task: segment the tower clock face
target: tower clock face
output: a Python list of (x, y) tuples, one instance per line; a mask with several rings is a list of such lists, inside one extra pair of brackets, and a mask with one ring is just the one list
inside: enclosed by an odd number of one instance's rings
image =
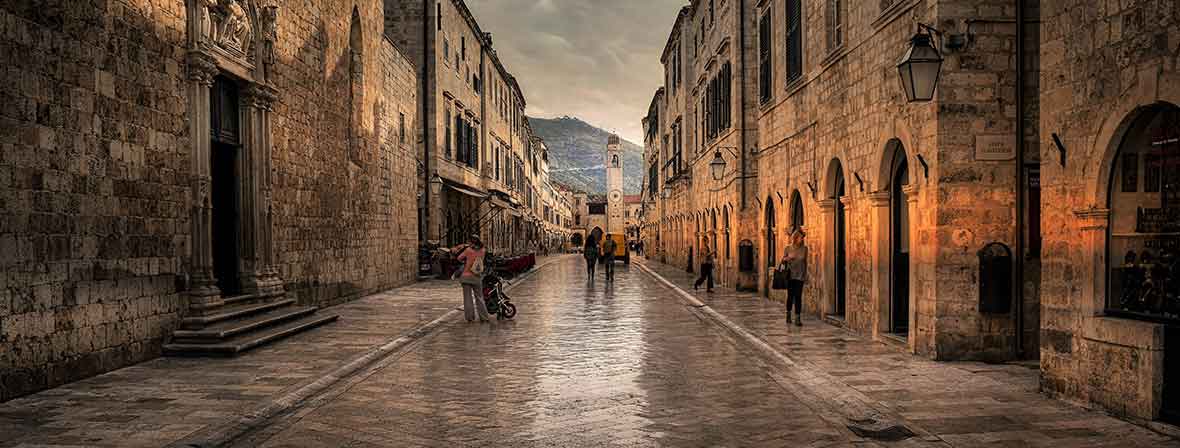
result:
[(620, 191), (618, 190), (612, 190), (609, 194), (609, 200), (612, 202), (618, 202), (621, 198), (622, 196)]

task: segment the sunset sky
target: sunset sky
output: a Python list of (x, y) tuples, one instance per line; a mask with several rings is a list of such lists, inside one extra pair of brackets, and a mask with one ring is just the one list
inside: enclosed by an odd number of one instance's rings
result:
[(642, 145), (641, 121), (654, 92), (662, 83), (663, 70), (659, 58), (676, 15), (687, 0), (466, 0), (482, 29), (493, 34), (494, 46), (501, 60), (520, 83), (526, 97), (528, 115), (537, 117), (574, 116), (601, 128), (619, 133), (623, 138)]

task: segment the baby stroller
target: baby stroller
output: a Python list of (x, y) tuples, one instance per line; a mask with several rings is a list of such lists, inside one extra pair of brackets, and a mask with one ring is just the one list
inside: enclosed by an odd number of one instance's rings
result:
[(487, 311), (491, 314), (496, 314), (498, 319), (512, 319), (517, 313), (516, 307), (511, 303), (510, 298), (504, 291), (505, 281), (501, 278), (500, 270), (503, 265), (502, 260), (489, 255), (487, 259), (490, 268), (483, 278), (483, 293)]

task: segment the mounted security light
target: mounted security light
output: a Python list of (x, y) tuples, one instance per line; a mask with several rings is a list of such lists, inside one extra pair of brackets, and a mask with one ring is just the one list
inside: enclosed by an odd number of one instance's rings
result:
[(897, 66), (902, 86), (908, 102), (928, 102), (932, 99), (938, 83), (942, 64), (944, 60), (934, 41), (937, 35), (942, 35), (939, 31), (926, 25), (918, 23), (918, 33), (911, 38), (910, 47)]

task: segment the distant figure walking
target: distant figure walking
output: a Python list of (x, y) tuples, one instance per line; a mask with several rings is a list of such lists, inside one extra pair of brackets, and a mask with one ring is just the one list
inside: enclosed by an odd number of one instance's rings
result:
[(614, 278), (614, 269), (615, 253), (618, 247), (614, 239), (607, 235), (602, 246), (603, 257), (605, 266), (604, 267), (604, 271), (607, 282), (613, 282)]
[(704, 238), (704, 248), (701, 257), (700, 276), (694, 284), (693, 289), (695, 290), (699, 288), (701, 284), (707, 282), (707, 292), (712, 293), (714, 285), (713, 273), (715, 261), (715, 255), (709, 246), (708, 239)]
[(805, 244), (805, 233), (800, 229), (795, 229), (790, 238), (791, 244), (786, 248), (784, 257), (789, 275), (787, 286), (787, 321), (791, 320), (791, 309), (794, 308), (794, 322), (795, 326), (801, 326), (802, 291), (807, 278), (807, 269), (808, 249)]
[(481, 322), (488, 322), (490, 318), (483, 296), (483, 278), (486, 267), (485, 262), (486, 251), (479, 237), (472, 235), (468, 243), (457, 258), (463, 265), (463, 270), (459, 277), (459, 281), (463, 288), (465, 318), (469, 322), (474, 322), (476, 311)]
[(595, 238), (591, 237), (586, 239), (586, 243), (583, 250), (583, 255), (586, 261), (587, 275), (589, 281), (593, 281), (595, 273), (595, 267), (597, 263), (599, 255), (598, 244)]

